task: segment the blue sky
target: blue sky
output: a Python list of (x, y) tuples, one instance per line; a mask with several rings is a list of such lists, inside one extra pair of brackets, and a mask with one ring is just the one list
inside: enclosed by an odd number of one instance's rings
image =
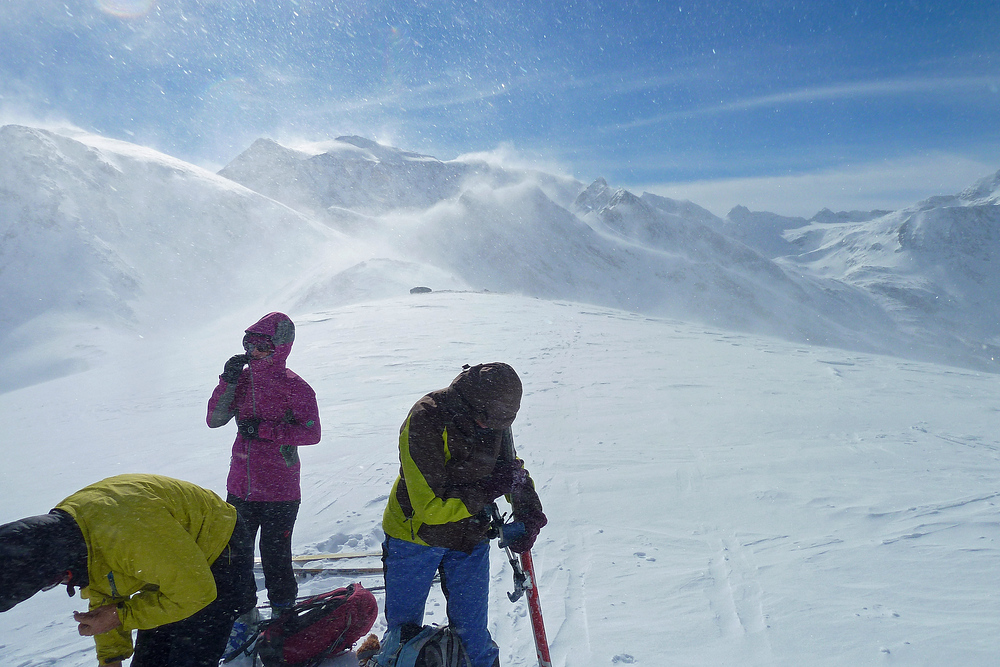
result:
[(790, 0), (677, 2), (490, 0), (474, 1), (186, 0), (3, 0), (0, 11), (0, 122), (61, 123), (150, 146), (204, 166), (220, 168), (261, 135), (289, 144), (357, 134), (447, 160), (466, 153), (498, 150), (589, 182), (602, 175), (612, 184), (694, 201), (723, 216), (736, 203), (790, 215), (811, 215), (819, 209), (894, 208), (933, 194), (952, 194), (1000, 167), (1000, 4), (996, 0), (960, 1), (835, 2)]

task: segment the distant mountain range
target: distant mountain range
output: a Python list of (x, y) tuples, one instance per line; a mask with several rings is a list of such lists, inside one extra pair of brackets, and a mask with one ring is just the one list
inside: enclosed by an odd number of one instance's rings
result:
[[(993, 370), (1000, 342), (997, 261), (1000, 250), (1000, 172), (957, 195), (933, 198), (898, 211), (821, 212), (809, 220), (734, 208), (724, 220), (694, 204), (613, 187), (600, 178), (588, 185), (571, 178), (477, 160), (443, 161), (353, 137), (341, 137), (321, 154), (304, 153), (261, 138), (217, 174), (138, 146), (97, 137), (7, 125), (0, 132), (0, 392), (76, 370), (100, 354), (103, 337), (94, 330), (151, 332), (180, 321), (207, 323), (222, 309), (265, 307), (297, 313), (403, 294), (412, 286), (516, 292), (535, 297), (576, 301), (814, 343)], [(40, 355), (40, 346), (71, 340), (78, 344), (57, 346)]]

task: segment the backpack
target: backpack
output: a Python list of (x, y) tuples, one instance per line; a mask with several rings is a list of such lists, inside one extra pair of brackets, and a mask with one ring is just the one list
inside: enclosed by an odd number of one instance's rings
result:
[(366, 667), (472, 667), (471, 662), (458, 635), (448, 626), (420, 626), (412, 624), (406, 624), (388, 632), (382, 641), (380, 651), (366, 662)]
[(299, 602), (275, 619), (262, 623), (261, 631), (254, 650), (266, 667), (314, 667), (327, 658), (348, 649), (373, 626), (378, 614), (377, 602), (372, 594), (358, 582)]

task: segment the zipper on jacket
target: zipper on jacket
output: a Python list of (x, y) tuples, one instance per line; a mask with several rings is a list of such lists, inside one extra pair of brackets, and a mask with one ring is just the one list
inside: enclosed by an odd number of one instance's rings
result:
[[(247, 492), (245, 500), (250, 501), (252, 494), (251, 467), (251, 452), (253, 439), (246, 439), (247, 453), (246, 463), (247, 483)], [(254, 375), (252, 365), (248, 364), (250, 372), (250, 383), (252, 416), (256, 417), (256, 401)]]

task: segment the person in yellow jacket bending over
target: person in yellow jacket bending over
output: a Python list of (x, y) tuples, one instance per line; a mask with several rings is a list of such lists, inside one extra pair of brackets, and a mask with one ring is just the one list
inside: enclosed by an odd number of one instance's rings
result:
[[(76, 587), (89, 602), (89, 612), (74, 612), (80, 635), (94, 636), (99, 664), (117, 667), (131, 656), (131, 667), (216, 667), (224, 651), (235, 617), (256, 605), (252, 553), (245, 550), (244, 526), (235, 509), (210, 491), (188, 482), (156, 475), (128, 474), (107, 478), (70, 495), (47, 514), (27, 518), (0, 526), (0, 613), (38, 593), (64, 583), (71, 597)], [(138, 630), (133, 652), (132, 631)]]

